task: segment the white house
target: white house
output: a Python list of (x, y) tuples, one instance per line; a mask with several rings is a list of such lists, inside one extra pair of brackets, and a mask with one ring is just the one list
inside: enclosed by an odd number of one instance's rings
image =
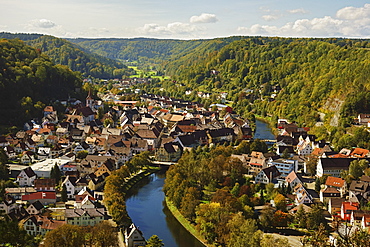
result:
[(280, 172), (278, 170), (275, 166), (271, 166), (261, 170), (257, 175), (255, 179), (256, 184), (257, 183), (261, 183), (265, 184), (272, 183), (280, 176)]
[(20, 186), (24, 187), (25, 186), (32, 186), (34, 181), (36, 178), (36, 174), (31, 167), (26, 167), (28, 168), (23, 169), (17, 177), (17, 179), (16, 180), (19, 185)]
[(125, 231), (124, 234), (125, 239), (125, 243), (127, 247), (133, 247), (146, 246), (146, 242), (141, 231), (132, 223)]

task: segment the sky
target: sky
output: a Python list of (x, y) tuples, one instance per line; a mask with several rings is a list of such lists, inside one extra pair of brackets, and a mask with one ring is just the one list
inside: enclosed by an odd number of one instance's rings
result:
[(129, 38), (142, 37), (166, 39), (207, 39), (220, 37), (239, 36), (306, 37), (334, 37), (357, 38), (370, 38), (370, 3), (360, 0), (261, 0), (256, 1), (244, 0), (190, 0), (186, 1), (172, 0), (0, 0), (0, 32), (23, 33), (41, 33), (63, 38)]

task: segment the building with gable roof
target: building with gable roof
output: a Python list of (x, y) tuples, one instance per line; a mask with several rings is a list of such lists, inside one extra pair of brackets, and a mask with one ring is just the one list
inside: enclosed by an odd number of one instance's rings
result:
[(34, 181), (36, 178), (37, 177), (35, 172), (34, 171), (31, 167), (28, 167), (24, 169), (18, 175), (16, 180), (20, 187), (21, 186), (23, 187), (28, 186), (32, 186)]
[(272, 183), (277, 183), (277, 179), (280, 175), (280, 173), (276, 167), (275, 166), (271, 166), (261, 170), (257, 175), (255, 179), (255, 183), (261, 183), (265, 184)]
[(76, 208), (72, 209), (66, 209), (65, 212), (65, 220), (67, 224), (83, 226), (93, 226), (99, 223), (105, 219), (107, 218), (107, 214), (105, 212), (105, 208), (82, 208), (74, 209)]
[(36, 201), (32, 203), (28, 206), (26, 210), (30, 215), (35, 214), (40, 214), (44, 208), (44, 206), (40, 201), (36, 200)]
[(42, 235), (46, 234), (49, 231), (56, 229), (61, 226), (67, 223), (64, 221), (53, 220), (49, 219), (46, 216), (32, 215), (27, 218), (20, 223), (23, 225), (23, 228), (28, 234), (33, 236)]
[(124, 235), (125, 239), (125, 243), (127, 247), (135, 247), (146, 246), (146, 242), (144, 237), (141, 231), (132, 223), (129, 227), (125, 229)]
[(299, 177), (297, 173), (295, 171), (291, 171), (285, 178), (285, 180), (289, 185), (292, 189), (294, 188), (299, 184), (303, 184), (301, 177)]
[(340, 195), (342, 198), (347, 191), (347, 185), (345, 180), (337, 177), (328, 176), (326, 180), (325, 185), (327, 187), (331, 187), (336, 188), (340, 193)]

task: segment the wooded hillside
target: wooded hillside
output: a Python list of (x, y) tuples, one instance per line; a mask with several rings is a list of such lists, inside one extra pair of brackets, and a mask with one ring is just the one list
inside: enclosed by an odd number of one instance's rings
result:
[(61, 99), (67, 99), (69, 95), (72, 97), (76, 95), (75, 88), (81, 88), (82, 81), (78, 72), (72, 72), (67, 66), (59, 65), (55, 65), (47, 56), (36, 49), (29, 46), (25, 45), (23, 41), (15, 40), (0, 39), (0, 116), (0, 124), (4, 124), (9, 126), (22, 124), (24, 121), (29, 120), (34, 117), (39, 116), (44, 106), (52, 100)]

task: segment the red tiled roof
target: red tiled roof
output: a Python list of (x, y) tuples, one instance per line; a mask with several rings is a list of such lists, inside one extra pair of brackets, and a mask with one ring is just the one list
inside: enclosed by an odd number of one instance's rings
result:
[(327, 176), (327, 179), (325, 183), (325, 185), (329, 186), (338, 187), (343, 187), (343, 186), (345, 182), (345, 180), (341, 179), (341, 178), (329, 176), (328, 178)]
[(33, 200), (50, 199), (56, 199), (56, 193), (54, 192), (37, 192), (27, 195), (22, 195), (22, 200), (24, 201)]

